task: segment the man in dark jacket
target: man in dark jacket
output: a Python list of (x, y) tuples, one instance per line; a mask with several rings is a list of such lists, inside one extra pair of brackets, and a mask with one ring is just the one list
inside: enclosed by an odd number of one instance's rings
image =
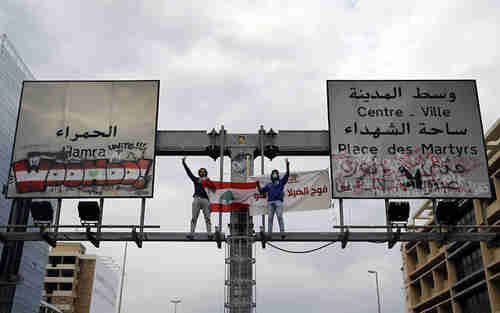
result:
[(286, 158), (286, 173), (283, 178), (279, 179), (279, 171), (275, 169), (271, 172), (271, 183), (267, 184), (264, 188), (261, 188), (259, 181), (256, 182), (259, 193), (263, 194), (267, 193), (268, 205), (269, 210), (268, 219), (268, 230), (270, 234), (273, 228), (273, 224), (274, 214), (276, 213), (280, 230), (280, 232), (284, 232), (283, 211), (284, 207), (283, 203), (284, 189), (289, 177), (289, 162)]
[(200, 168), (198, 172), (199, 177), (194, 176), (189, 168), (186, 163), (186, 157), (183, 157), (182, 162), (187, 174), (192, 181), (194, 186), (194, 190), (192, 206), (192, 216), (190, 232), (193, 233), (195, 232), (196, 225), (200, 210), (202, 210), (206, 224), (207, 233), (211, 233), (210, 206), (209, 198), (206, 191), (202, 185), (203, 182), (210, 190), (215, 190), (215, 186), (213, 182), (207, 177), (207, 170), (204, 168)]

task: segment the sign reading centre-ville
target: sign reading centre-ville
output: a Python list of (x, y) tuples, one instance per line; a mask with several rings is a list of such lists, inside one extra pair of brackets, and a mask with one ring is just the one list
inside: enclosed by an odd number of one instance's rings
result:
[(75, 198), (134, 197), (138, 198), (153, 197), (155, 144), (159, 88), (159, 81), (24, 81), (23, 86), (9, 178), (7, 197), (12, 198)]
[(490, 198), (491, 194), (484, 140), (475, 80), (436, 80), (434, 81), (327, 81), (327, 87), (330, 133), (333, 198)]

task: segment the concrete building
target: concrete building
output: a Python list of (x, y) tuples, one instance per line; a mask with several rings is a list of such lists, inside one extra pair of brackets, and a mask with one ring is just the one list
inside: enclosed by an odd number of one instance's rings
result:
[(58, 243), (56, 247), (51, 250), (48, 263), (43, 293), (44, 301), (51, 304), (55, 305), (65, 313), (85, 313), (116, 312), (117, 306), (116, 299), (119, 283), (119, 277), (117, 271), (111, 267), (109, 263), (101, 257), (86, 254), (86, 249), (81, 243)]
[[(23, 80), (34, 80), (34, 76), (26, 65), (13, 45), (5, 34), (0, 36), (0, 155), (0, 185), (7, 183), (11, 158), (11, 154), (15, 131), (20, 97)], [(3, 312), (28, 313), (36, 312), (40, 309), (41, 293), (46, 263), (49, 251), (48, 246), (45, 242), (25, 242), (19, 265), (19, 271), (20, 281), (12, 286), (1, 286), (2, 297), (0, 301), (0, 307)], [(13, 201), (7, 200), (1, 195), (0, 200), (0, 225), (7, 225)], [(4, 254), (3, 244), (0, 242), (0, 255)], [(28, 223), (32, 224), (31, 217)]]
[[(436, 242), (410, 242), (401, 246), (403, 261), (403, 270), (407, 309), (408, 313), (500, 313), (500, 241), (492, 243), (482, 242), (449, 243), (443, 244)], [(486, 138), (489, 172), (492, 183), (493, 198), (486, 200), (456, 200), (457, 209), (452, 218), (451, 225), (500, 225), (500, 203), (496, 196), (500, 191), (500, 119), (487, 133)], [(431, 201), (427, 201), (422, 206), (413, 216), (409, 224), (420, 225), (433, 225), (435, 221)], [(462, 228), (461, 231), (477, 231), (473, 229)], [(500, 228), (495, 231), (500, 232)]]
[(62, 311), (55, 306), (48, 303), (42, 300), (40, 304), (40, 312), (38, 313), (62, 313)]

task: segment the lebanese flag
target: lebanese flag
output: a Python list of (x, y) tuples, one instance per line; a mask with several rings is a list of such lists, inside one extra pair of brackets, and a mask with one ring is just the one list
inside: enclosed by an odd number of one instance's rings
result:
[[(251, 201), (257, 196), (259, 195), (255, 182), (214, 182), (209, 180), (205, 180), (201, 182), (205, 189), (209, 197), (212, 212), (228, 212), (248, 209)], [(215, 191), (210, 190), (215, 188)]]
[(30, 162), (27, 160), (16, 161), (13, 165), (14, 175), (16, 182), (17, 193), (37, 192), (44, 192), (46, 189), (46, 183), (48, 172), (51, 167), (52, 161), (47, 159), (40, 159), (38, 165), (34, 168), (30, 166)]

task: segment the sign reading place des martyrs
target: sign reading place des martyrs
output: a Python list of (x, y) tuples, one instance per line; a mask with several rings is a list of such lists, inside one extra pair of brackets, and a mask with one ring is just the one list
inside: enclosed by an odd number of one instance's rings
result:
[(332, 191), (334, 198), (490, 198), (491, 194), (483, 132), (475, 81), (471, 80), (432, 80), (430, 81), (327, 81), (328, 108), (331, 155)]
[(153, 188), (156, 128), (159, 90), (159, 81), (24, 81), (23, 86), (7, 193), (8, 198), (43, 198), (134, 197), (138, 198), (153, 197)]

